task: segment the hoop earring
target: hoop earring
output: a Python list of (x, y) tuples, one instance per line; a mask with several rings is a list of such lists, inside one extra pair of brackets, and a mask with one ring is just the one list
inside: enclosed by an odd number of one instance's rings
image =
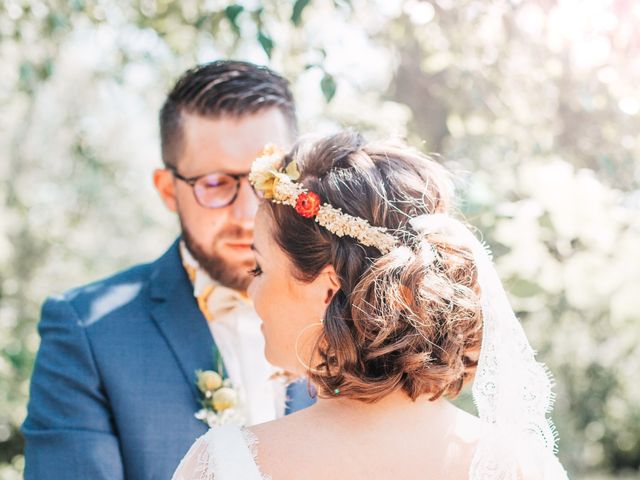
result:
[(299, 354), (298, 349), (298, 343), (302, 334), (306, 331), (311, 327), (319, 325), (323, 328), (324, 323), (322, 318), (319, 322), (315, 322), (303, 328), (298, 334), (294, 343), (294, 349), (296, 358), (301, 365), (309, 372), (318, 374), (319, 372), (311, 368), (311, 366), (306, 364), (302, 359)]

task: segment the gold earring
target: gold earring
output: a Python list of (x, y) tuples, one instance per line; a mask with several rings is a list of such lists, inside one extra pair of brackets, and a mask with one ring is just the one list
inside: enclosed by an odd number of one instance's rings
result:
[(318, 371), (314, 371), (311, 366), (306, 364), (301, 358), (298, 351), (298, 343), (303, 333), (311, 327), (318, 325), (320, 325), (322, 329), (324, 326), (324, 319), (322, 319), (318, 322), (315, 322), (303, 328), (298, 334), (294, 343), (294, 348), (296, 357), (299, 363), (308, 371), (314, 373), (319, 373)]

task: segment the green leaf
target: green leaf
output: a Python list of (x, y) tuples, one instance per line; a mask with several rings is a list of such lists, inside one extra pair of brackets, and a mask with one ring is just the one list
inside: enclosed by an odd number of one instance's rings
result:
[(303, 10), (310, 4), (310, 0), (296, 0), (295, 5), (294, 3), (291, 19), (292, 23), (298, 27), (301, 23), (301, 18)]
[(261, 30), (258, 33), (257, 39), (269, 58), (271, 58), (271, 54), (274, 47), (274, 43), (272, 39), (266, 34)]
[(199, 30), (203, 28), (207, 21), (209, 21), (211, 17), (210, 16), (209, 14), (203, 14), (205, 15), (200, 15), (194, 24), (195, 28)]
[(508, 291), (512, 294), (519, 297), (524, 298), (536, 296), (545, 292), (537, 283), (527, 279), (517, 278), (508, 283)]
[(348, 8), (349, 10), (353, 10), (353, 5), (351, 0), (334, 0), (333, 2), (335, 7), (340, 8)]
[(27, 61), (25, 61), (20, 64), (19, 71), (19, 76), (21, 89), (25, 91), (31, 91), (35, 85), (36, 79), (36, 70), (33, 65), (33, 64)]
[(239, 36), (241, 33), (240, 28), (237, 22), (237, 18), (240, 13), (244, 11), (243, 5), (233, 4), (226, 7), (224, 12), (226, 17), (229, 21), (234, 32)]
[(58, 31), (66, 28), (69, 26), (69, 22), (67, 18), (62, 14), (57, 12), (53, 12), (46, 16), (46, 22), (48, 29), (49, 33), (54, 33)]
[(326, 102), (329, 103), (335, 95), (337, 89), (337, 85), (334, 78), (331, 74), (325, 72), (320, 84), (322, 92), (323, 92)]
[(54, 63), (52, 59), (51, 58), (47, 58), (43, 63), (40, 68), (39, 71), (40, 80), (45, 80), (51, 76), (53, 72), (54, 68)]
[(221, 352), (218, 350), (214, 349), (215, 354), (216, 357), (215, 362), (217, 370), (219, 374), (222, 378), (225, 378), (225, 370), (223, 358)]
[(291, 161), (287, 167), (286, 166), (285, 172), (293, 181), (297, 181), (300, 177), (300, 174), (298, 169), (297, 164), (295, 161)]
[(79, 12), (85, 10), (86, 6), (85, 1), (83, 0), (69, 0), (69, 5), (74, 11)]

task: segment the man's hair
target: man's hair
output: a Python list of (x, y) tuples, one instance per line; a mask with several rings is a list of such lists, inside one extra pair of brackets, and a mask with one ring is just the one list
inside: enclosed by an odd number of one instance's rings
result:
[(294, 100), (287, 80), (269, 69), (246, 62), (224, 60), (212, 62), (194, 67), (183, 74), (169, 94), (160, 112), (160, 131), (163, 163), (167, 166), (176, 166), (183, 147), (183, 135), (182, 120), (183, 114), (192, 114), (213, 118), (225, 116), (240, 117), (273, 107), (280, 109), (294, 134), (297, 128)]

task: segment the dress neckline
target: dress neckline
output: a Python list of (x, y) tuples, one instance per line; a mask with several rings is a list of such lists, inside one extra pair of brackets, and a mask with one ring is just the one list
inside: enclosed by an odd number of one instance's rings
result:
[(272, 477), (263, 473), (258, 462), (258, 452), (259, 440), (257, 436), (250, 430), (246, 427), (239, 427), (240, 432), (244, 440), (244, 442), (249, 451), (260, 476), (260, 480), (272, 480)]

